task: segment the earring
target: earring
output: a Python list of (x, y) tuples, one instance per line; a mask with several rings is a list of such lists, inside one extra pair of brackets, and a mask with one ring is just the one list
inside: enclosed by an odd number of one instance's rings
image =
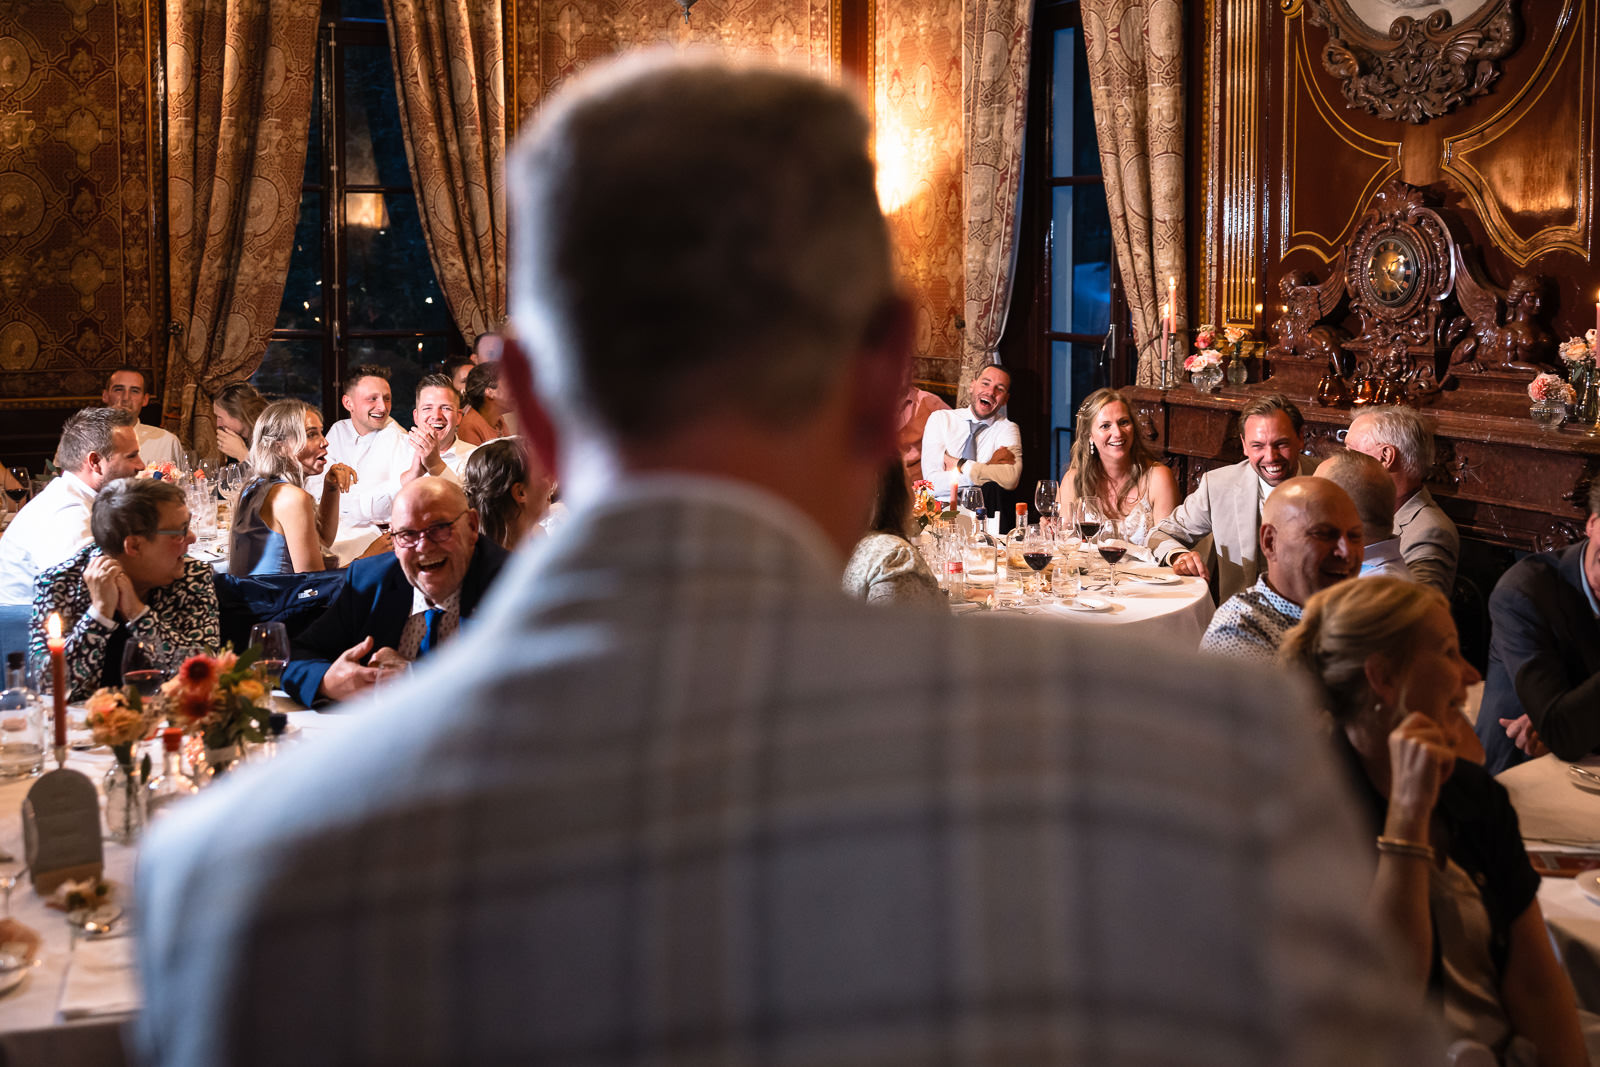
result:
[(1096, 455), (1096, 449), (1095, 444), (1091, 441), (1089, 445), (1089, 452), (1091, 456)]

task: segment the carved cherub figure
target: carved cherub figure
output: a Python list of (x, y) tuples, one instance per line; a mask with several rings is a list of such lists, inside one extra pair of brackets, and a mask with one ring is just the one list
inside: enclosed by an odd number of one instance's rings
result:
[(1532, 371), (1544, 369), (1554, 351), (1554, 337), (1540, 319), (1546, 286), (1542, 277), (1526, 272), (1516, 274), (1504, 294), (1473, 276), (1473, 272), (1457, 270), (1456, 295), (1466, 315), (1452, 325), (1449, 338), (1453, 344), (1450, 360), (1452, 367), (1462, 370), (1480, 371), (1486, 369)]
[(1278, 284), (1286, 311), (1269, 329), (1272, 346), (1268, 355), (1293, 355), (1327, 363), (1335, 373), (1344, 373), (1345, 353), (1341, 342), (1347, 337), (1341, 329), (1320, 322), (1336, 309), (1342, 296), (1339, 271), (1335, 270), (1327, 281), (1318, 284), (1308, 271), (1294, 270), (1285, 273)]

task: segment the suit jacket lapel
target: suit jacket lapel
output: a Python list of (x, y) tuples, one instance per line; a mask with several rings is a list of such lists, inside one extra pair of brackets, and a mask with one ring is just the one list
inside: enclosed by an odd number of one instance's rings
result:
[(374, 648), (385, 647), (397, 648), (405, 625), (411, 614), (413, 590), (407, 581), (397, 560), (384, 571), (373, 601), (373, 614), (369, 624), (374, 640)]

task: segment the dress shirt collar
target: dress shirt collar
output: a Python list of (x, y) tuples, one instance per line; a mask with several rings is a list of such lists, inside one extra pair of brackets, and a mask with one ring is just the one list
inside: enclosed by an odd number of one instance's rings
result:
[(1255, 588), (1262, 598), (1266, 605), (1281, 614), (1298, 620), (1302, 616), (1303, 607), (1284, 597), (1271, 587), (1267, 576), (1264, 572), (1258, 579)]
[(66, 490), (83, 501), (87, 505), (91, 505), (96, 495), (96, 491), (90, 488), (84, 481), (71, 471), (63, 471), (60, 477)]
[(411, 611), (412, 615), (420, 614), (432, 608), (440, 608), (448, 613), (453, 612), (459, 617), (460, 612), (459, 608), (461, 593), (459, 588), (439, 603), (431, 603), (420, 589), (413, 587), (413, 601)]

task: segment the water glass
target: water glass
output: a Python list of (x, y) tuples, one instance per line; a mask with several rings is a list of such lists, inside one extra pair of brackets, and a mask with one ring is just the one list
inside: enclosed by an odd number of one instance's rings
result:
[(9, 778), (33, 776), (43, 772), (47, 715), (45, 705), (37, 693), (25, 687), (4, 690), (0, 695), (0, 777)]

